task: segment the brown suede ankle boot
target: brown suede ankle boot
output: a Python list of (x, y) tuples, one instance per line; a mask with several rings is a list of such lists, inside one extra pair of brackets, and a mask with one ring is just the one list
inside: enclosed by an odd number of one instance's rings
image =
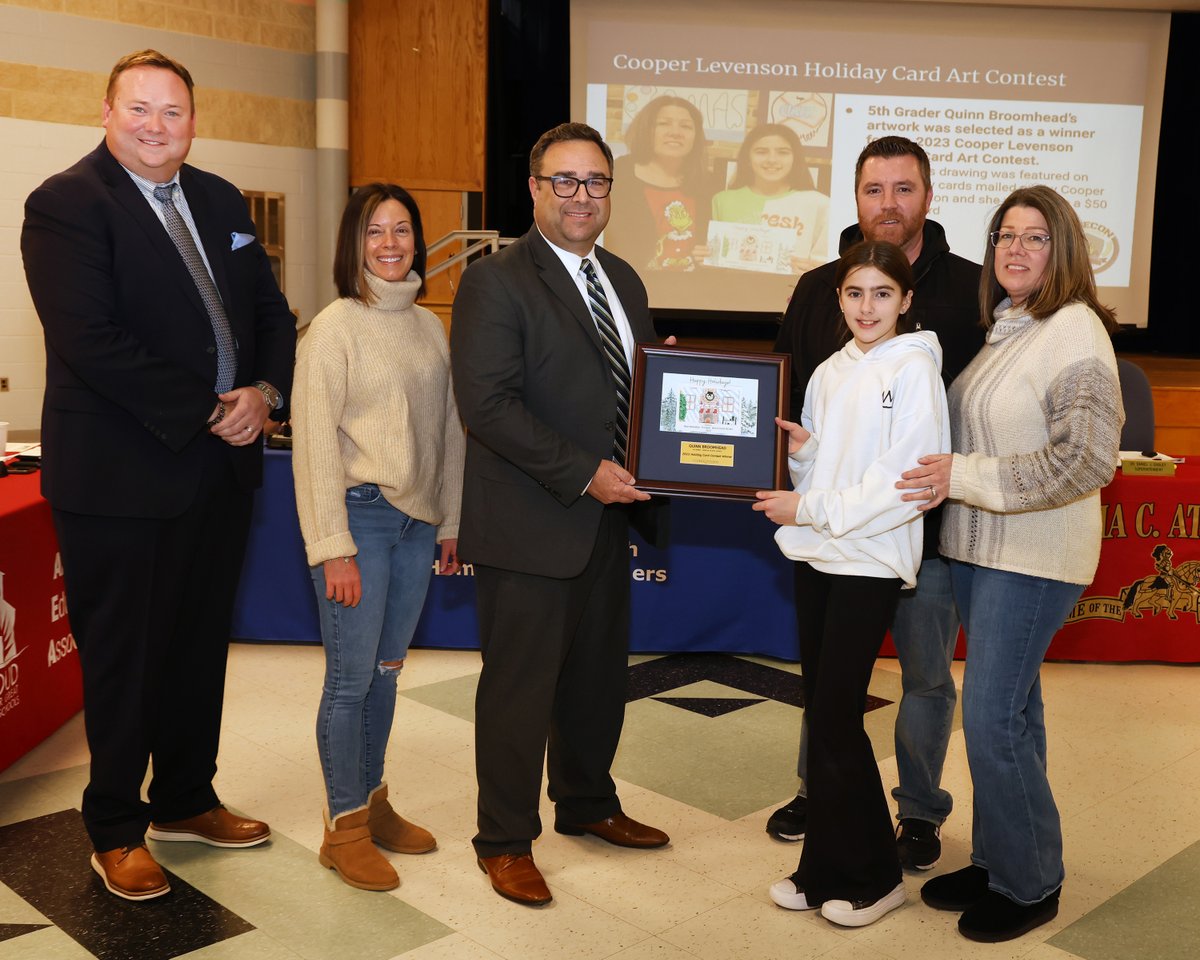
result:
[(331, 826), (328, 809), (324, 812), (325, 828), (324, 838), (318, 860), (323, 866), (335, 870), (346, 884), (360, 889), (374, 891), (390, 890), (399, 886), (400, 880), (395, 870), (371, 842), (371, 834), (368, 824), (368, 807), (363, 807), (338, 816)]
[(405, 854), (419, 854), (429, 852), (436, 848), (436, 841), (430, 832), (405, 820), (395, 812), (387, 798), (388, 788), (386, 783), (382, 783), (369, 794), (368, 803), (369, 816), (368, 823), (371, 837), (374, 842), (392, 851)]

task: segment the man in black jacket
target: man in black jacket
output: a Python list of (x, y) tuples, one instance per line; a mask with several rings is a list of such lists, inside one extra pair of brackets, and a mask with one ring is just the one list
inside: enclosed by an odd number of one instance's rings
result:
[[(948, 565), (937, 552), (941, 509), (925, 514), (924, 555), (916, 590), (903, 593), (891, 630), (901, 666), (903, 691), (894, 736), (900, 786), (892, 792), (899, 805), (898, 850), (903, 867), (923, 870), (933, 868), (940, 856), (940, 825), (950, 813), (953, 797), (939, 785), (957, 696), (950, 668), (960, 623), (951, 592)], [(983, 345), (983, 331), (978, 322), (979, 266), (950, 252), (942, 226), (926, 219), (932, 199), (930, 163), (922, 146), (906, 138), (891, 136), (872, 141), (861, 153), (856, 164), (855, 187), (859, 223), (841, 232), (840, 251), (864, 239), (893, 242), (904, 250), (913, 266), (915, 290), (911, 312), (922, 329), (935, 331), (943, 348), (943, 379), (948, 386)], [(848, 334), (840, 312), (834, 281), (836, 261), (803, 274), (786, 311), (774, 350), (792, 355), (791, 415), (798, 419), (809, 380), (817, 367), (843, 345)], [(777, 839), (795, 841), (805, 836), (806, 790), (803, 783), (796, 798), (770, 816), (766, 830)], [(802, 729), (798, 775), (806, 775), (806, 729)]]

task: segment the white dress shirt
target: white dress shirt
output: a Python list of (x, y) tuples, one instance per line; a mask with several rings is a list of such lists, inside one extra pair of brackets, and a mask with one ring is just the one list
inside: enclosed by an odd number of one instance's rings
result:
[(595, 318), (591, 311), (586, 285), (586, 280), (581, 268), (582, 261), (585, 257), (591, 261), (607, 298), (614, 322), (620, 335), (628, 368), (632, 377), (634, 347), (635, 343), (632, 329), (616, 291), (607, 277), (593, 247), (584, 257), (557, 246), (542, 235), (543, 238), (563, 264), (579, 291), (585, 306), (595, 322)]

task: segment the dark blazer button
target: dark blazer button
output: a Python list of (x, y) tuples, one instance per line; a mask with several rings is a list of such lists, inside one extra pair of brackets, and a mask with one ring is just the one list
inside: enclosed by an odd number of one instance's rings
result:
[(210, 346), (206, 348), (206, 353), (211, 354), (209, 355), (215, 354), (216, 350), (215, 346)]
[(605, 429), (610, 432), (615, 432), (615, 422), (611, 420), (607, 420), (604, 424)]

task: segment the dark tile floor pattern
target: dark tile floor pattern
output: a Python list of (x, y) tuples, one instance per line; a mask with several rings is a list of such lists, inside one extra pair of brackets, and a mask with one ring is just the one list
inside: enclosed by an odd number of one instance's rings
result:
[[(93, 850), (77, 810), (66, 810), (0, 827), (0, 848), (7, 852), (0, 860), (0, 881), (99, 960), (168, 960), (250, 931), (255, 927), (168, 871), (172, 891), (163, 897), (135, 904), (112, 896), (92, 869), (80, 870), (80, 864), (87, 864)], [(31, 933), (35, 925), (10, 925)]]
[(49, 925), (45, 924), (8, 924), (0, 923), (0, 942), (15, 939), (22, 936), (42, 929), (46, 929)]
[(707, 717), (716, 717), (725, 715), (746, 707), (765, 702), (763, 698), (718, 698), (696, 697), (651, 697), (655, 701), (679, 707)]
[[(702, 713), (689, 703), (702, 698), (663, 698), (657, 695), (697, 682), (709, 681), (744, 691), (756, 696), (802, 708), (804, 704), (802, 675), (729, 655), (705, 653), (701, 654), (674, 654), (629, 666), (627, 701), (631, 702), (648, 697)], [(867, 695), (866, 713), (894, 702), (886, 699)], [(704, 714), (708, 716), (718, 716), (731, 710)], [(751, 704), (741, 703), (735, 709)]]
[[(168, 869), (173, 891), (163, 898), (134, 904), (111, 896), (87, 864), (91, 848), (77, 810), (65, 810), (0, 827), (0, 850), (22, 852), (22, 857), (0, 856), (0, 881), (49, 921), (99, 960), (170, 960), (255, 930), (255, 937), (267, 931), (235, 914)], [(770, 700), (802, 708), (803, 683), (799, 674), (732, 656), (717, 654), (679, 654), (630, 666), (629, 701), (648, 698), (713, 719)], [(658, 696), (703, 681), (749, 693), (747, 697)], [(19, 938), (47, 928), (46, 923), (0, 924), (0, 942)], [(867, 712), (892, 702), (880, 697), (868, 697)]]

